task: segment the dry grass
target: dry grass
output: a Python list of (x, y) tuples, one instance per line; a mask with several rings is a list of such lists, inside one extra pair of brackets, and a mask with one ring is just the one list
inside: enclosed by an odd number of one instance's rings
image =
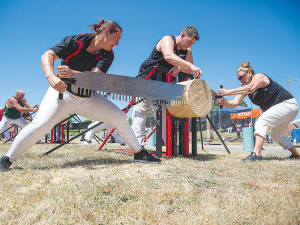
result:
[[(242, 163), (240, 160), (246, 153), (234, 153), (230, 155), (225, 152), (207, 152), (199, 151), (199, 155), (194, 158), (181, 157), (169, 159), (164, 158), (162, 164), (157, 165), (132, 162), (132, 155), (104, 151), (96, 152), (98, 145), (86, 146), (71, 143), (44, 157), (37, 156), (51, 149), (54, 145), (36, 145), (18, 159), (13, 165), (13, 169), (7, 172), (1, 173), (0, 194), (0, 224), (7, 224), (300, 224), (300, 174), (300, 161), (282, 161), (275, 157), (274, 160), (265, 160), (260, 162)], [(10, 145), (0, 142), (1, 147), (0, 154), (4, 156)]]

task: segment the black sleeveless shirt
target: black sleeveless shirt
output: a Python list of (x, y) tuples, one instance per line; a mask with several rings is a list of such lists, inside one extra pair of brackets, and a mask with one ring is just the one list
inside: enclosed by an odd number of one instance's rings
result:
[[(146, 78), (151, 70), (155, 65), (157, 65), (170, 69), (174, 66), (165, 60), (162, 52), (161, 51), (157, 51), (156, 47), (157, 43), (150, 55), (142, 64), (139, 70), (139, 75), (136, 77), (142, 78)], [(186, 58), (187, 50), (179, 50), (178, 52), (175, 37), (176, 36), (171, 36), (174, 42), (174, 54), (178, 55), (180, 58), (184, 59)], [(157, 70), (152, 76), (151, 78), (152, 80), (156, 80), (157, 74)]]
[(280, 85), (267, 76), (270, 82), (271, 83), (267, 86), (263, 88), (259, 88), (251, 94), (248, 95), (248, 96), (252, 102), (256, 105), (257, 105), (264, 111), (268, 110), (271, 107), (288, 99), (294, 98), (292, 94), (290, 93)]

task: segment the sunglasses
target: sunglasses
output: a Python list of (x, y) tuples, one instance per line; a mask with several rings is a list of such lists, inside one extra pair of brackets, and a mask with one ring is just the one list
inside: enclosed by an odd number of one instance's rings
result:
[(239, 82), (240, 81), (245, 77), (248, 72), (247, 72), (243, 75), (238, 77)]

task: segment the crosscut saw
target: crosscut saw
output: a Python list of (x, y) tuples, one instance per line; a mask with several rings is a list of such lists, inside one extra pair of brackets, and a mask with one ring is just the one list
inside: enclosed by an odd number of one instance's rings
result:
[(107, 98), (126, 101), (131, 100), (135, 97), (136, 101), (144, 98), (149, 99), (153, 101), (157, 104), (164, 105), (184, 105), (183, 94), (184, 89), (185, 85), (164, 82), (151, 80), (141, 79), (133, 77), (86, 71), (78, 74), (73, 75), (71, 79), (62, 79), (64, 82), (73, 84), (71, 86), (72, 92), (80, 96), (91, 96), (92, 94), (101, 95)]

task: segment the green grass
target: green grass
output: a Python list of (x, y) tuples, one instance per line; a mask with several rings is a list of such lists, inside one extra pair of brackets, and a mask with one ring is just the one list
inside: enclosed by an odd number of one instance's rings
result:
[[(38, 144), (22, 155), (13, 165), (11, 170), (1, 173), (0, 192), (0, 224), (300, 224), (300, 174), (300, 161), (282, 161), (277, 158), (250, 163), (243, 163), (239, 160), (244, 157), (247, 153), (205, 152), (199, 150), (197, 157), (188, 158), (184, 157), (170, 158), (163, 158), (161, 164), (132, 163), (132, 154), (126, 154), (104, 151), (97, 151), (98, 145), (82, 145), (75, 143), (70, 143), (47, 156), (39, 157), (39, 155), (53, 148), (54, 144)], [(1, 143), (0, 155), (4, 155), (11, 145)], [(106, 145), (107, 149), (122, 148), (117, 145)]]

